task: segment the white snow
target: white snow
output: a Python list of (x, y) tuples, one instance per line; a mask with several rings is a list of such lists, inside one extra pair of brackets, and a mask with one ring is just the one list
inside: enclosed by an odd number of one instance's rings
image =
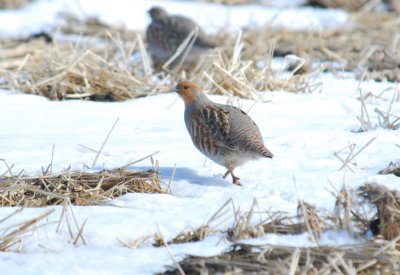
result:
[[(380, 128), (374, 108), (387, 110), (395, 87), (394, 83), (366, 81), (360, 84), (364, 93), (383, 94), (383, 99), (368, 97), (366, 104), (374, 130), (357, 134), (361, 107), (357, 90), (358, 81), (348, 74), (338, 75), (323, 74), (316, 80), (322, 83), (321, 93), (296, 94), (280, 91), (263, 93), (264, 100), (269, 103), (257, 103), (249, 113), (258, 125), (263, 135), (266, 146), (275, 154), (276, 158), (248, 163), (235, 172), (242, 179), (243, 187), (233, 186), (230, 181), (221, 179), (225, 169), (208, 160), (204, 163), (204, 158), (192, 144), (183, 122), (183, 103), (179, 100), (169, 108), (177, 96), (171, 93), (116, 103), (73, 101), (54, 102), (41, 97), (0, 90), (0, 158), (14, 165), (13, 172), (17, 173), (23, 169), (30, 174), (37, 174), (50, 163), (53, 145), (55, 146), (53, 172), (61, 171), (71, 165), (73, 169), (82, 169), (84, 165), (91, 165), (95, 155), (78, 144), (98, 149), (115, 120), (120, 119), (94, 169), (119, 167), (156, 151), (161, 151), (154, 157), (159, 161), (162, 175), (167, 183), (176, 164), (176, 173), (172, 186), (172, 194), (128, 194), (103, 206), (74, 207), (73, 210), (80, 225), (87, 219), (84, 231), (85, 246), (80, 240), (75, 248), (64, 219), (60, 232), (56, 233), (57, 224), (63, 207), (28, 208), (1, 225), (0, 232), (7, 226), (36, 216), (48, 209), (56, 209), (45, 221), (54, 223), (37, 229), (34, 234), (26, 237), (22, 247), (22, 253), (0, 253), (0, 268), (4, 274), (148, 274), (164, 270), (164, 265), (172, 265), (172, 259), (165, 247), (154, 248), (150, 237), (138, 249), (125, 248), (120, 241), (130, 243), (138, 239), (160, 234), (169, 241), (184, 229), (201, 227), (230, 198), (236, 206), (247, 211), (256, 197), (257, 209), (295, 213), (298, 199), (304, 199), (322, 209), (332, 210), (335, 199), (328, 190), (340, 189), (344, 182), (352, 189), (370, 180), (398, 190), (399, 179), (392, 175), (377, 175), (378, 171), (391, 161), (399, 160), (399, 132)], [(97, 16), (106, 22), (122, 22), (132, 29), (143, 30), (148, 21), (145, 10), (154, 4), (165, 5), (169, 10), (195, 17), (198, 22), (221, 28), (227, 22), (238, 28), (253, 22), (260, 24), (268, 22), (276, 15), (274, 22), (293, 27), (331, 27), (346, 23), (348, 14), (337, 11), (325, 11), (309, 8), (280, 9), (251, 6), (231, 7), (184, 1), (111, 1), (38, 1), (24, 9), (14, 12), (0, 11), (0, 34), (11, 36), (23, 36), (40, 29), (53, 27), (58, 24), (57, 14), (62, 11), (74, 11), (82, 16)], [(219, 232), (200, 242), (169, 246), (176, 261), (188, 254), (207, 256), (218, 254), (230, 245)], [(341, 164), (332, 153), (354, 143), (358, 149), (375, 137), (375, 141), (357, 156), (353, 173), (348, 169), (339, 170)], [(312, 246), (308, 234), (282, 236), (268, 233), (264, 238), (246, 241), (251, 243), (305, 246)], [(343, 232), (325, 232), (321, 240), (324, 245), (352, 244), (358, 242)], [(225, 229), (233, 223), (232, 214), (227, 214), (224, 218), (213, 222), (211, 227), (216, 230)], [(0, 209), (0, 220), (16, 209), (4, 207)], [(146, 160), (129, 169), (146, 169), (152, 165)], [(248, 110), (254, 102), (241, 99), (242, 109)], [(209, 96), (216, 102), (225, 103), (228, 98), (221, 96)], [(400, 113), (400, 104), (393, 104), (393, 113)], [(0, 162), (0, 175), (7, 171), (4, 163)], [(254, 224), (266, 217), (260, 215), (253, 219)], [(216, 16), (219, 11), (225, 15)]]
[[(192, 145), (183, 122), (183, 104), (179, 101), (169, 108), (177, 95), (169, 94), (132, 100), (121, 103), (108, 103), (73, 101), (55, 102), (36, 96), (0, 92), (0, 124), (3, 128), (0, 138), (0, 157), (15, 165), (14, 172), (25, 169), (32, 174), (39, 173), (40, 166), (46, 166), (50, 161), (52, 146), (55, 145), (54, 170), (59, 171), (71, 164), (76, 170), (92, 163), (94, 155), (77, 144), (81, 144), (98, 149), (105, 136), (118, 116), (120, 119), (97, 165), (98, 169), (120, 166), (157, 150), (162, 174), (167, 181), (176, 162), (177, 167), (171, 195), (161, 194), (130, 194), (111, 202), (112, 206), (74, 207), (77, 218), (81, 223), (88, 218), (84, 232), (87, 246), (80, 245), (77, 249), (71, 245), (65, 223), (62, 232), (55, 234), (56, 225), (48, 226), (29, 237), (24, 245), (24, 253), (20, 255), (5, 253), (0, 254), (0, 261), (18, 261), (22, 258), (32, 271), (39, 272), (42, 267), (29, 264), (44, 252), (49, 263), (67, 258), (66, 267), (74, 263), (77, 273), (95, 270), (107, 273), (114, 268), (113, 261), (117, 261), (121, 272), (134, 269), (141, 273), (161, 271), (163, 264), (172, 263), (165, 248), (153, 248), (148, 240), (142, 248), (131, 250), (122, 247), (117, 239), (128, 242), (160, 232), (168, 240), (174, 237), (182, 230), (189, 227), (196, 228), (206, 222), (228, 199), (232, 198), (237, 208), (249, 209), (255, 197), (258, 201), (258, 208), (295, 213), (299, 196), (323, 209), (332, 210), (334, 198), (327, 190), (341, 187), (344, 180), (349, 187), (356, 187), (366, 181), (374, 181), (396, 189), (397, 177), (377, 175), (383, 164), (399, 158), (395, 145), (399, 140), (399, 132), (381, 129), (363, 133), (353, 133), (359, 126), (356, 118), (360, 113), (360, 103), (357, 99), (357, 81), (349, 79), (338, 79), (326, 74), (319, 79), (323, 82), (323, 91), (319, 94), (266, 93), (264, 97), (273, 103), (257, 103), (250, 113), (261, 129), (267, 147), (277, 156), (273, 159), (249, 163), (237, 170), (237, 174), (242, 178), (243, 187), (234, 186), (228, 181), (221, 179), (224, 169), (210, 161), (203, 166), (204, 158)], [(356, 172), (337, 171), (342, 165), (332, 154), (352, 142), (361, 147), (373, 137), (378, 137), (369, 147), (358, 156)], [(211, 255), (224, 249), (229, 245), (215, 237), (209, 237), (204, 242), (187, 245), (172, 245), (171, 249), (178, 257), (188, 253)], [(270, 236), (263, 239), (268, 243), (308, 245), (307, 235), (298, 236)], [(393, 84), (368, 82), (361, 87), (378, 94)], [(41, 213), (43, 209), (26, 209), (11, 221), (15, 223)], [(331, 234), (331, 244), (354, 242), (340, 233)], [(98, 269), (96, 262), (112, 253), (104, 268)], [(61, 207), (54, 207), (58, 211), (49, 217), (49, 221), (58, 221)], [(379, 105), (386, 106), (388, 102), (366, 102), (369, 109)], [(27, 267), (10, 265), (10, 270), (24, 272)], [(91, 260), (81, 265), (81, 255), (91, 254)], [(140, 170), (151, 165), (146, 161), (133, 167)], [(216, 102), (225, 102), (226, 98), (219, 96), (210, 96)], [(3, 208), (0, 216), (6, 216), (13, 209)], [(244, 110), (251, 106), (251, 101), (242, 100)], [(217, 227), (222, 229), (232, 224), (231, 219)]]

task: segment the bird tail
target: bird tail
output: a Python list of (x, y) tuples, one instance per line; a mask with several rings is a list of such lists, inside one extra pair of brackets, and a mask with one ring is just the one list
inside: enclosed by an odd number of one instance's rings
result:
[(268, 149), (264, 148), (262, 149), (260, 153), (262, 154), (262, 156), (269, 158), (273, 158), (274, 156)]

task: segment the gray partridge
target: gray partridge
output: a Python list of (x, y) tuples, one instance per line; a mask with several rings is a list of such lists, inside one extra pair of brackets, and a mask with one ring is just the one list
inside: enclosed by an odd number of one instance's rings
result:
[[(199, 57), (205, 53), (209, 49), (216, 47), (216, 44), (209, 39), (203, 30), (192, 19), (178, 15), (169, 15), (165, 9), (161, 7), (153, 7), (148, 11), (152, 20), (146, 31), (146, 38), (149, 46), (149, 50), (155, 67), (158, 70), (173, 56), (178, 48), (193, 30), (198, 29), (198, 33), (196, 39), (193, 44), (184, 61), (185, 67), (193, 66), (194, 63), (198, 61)], [(182, 53), (171, 65), (173, 67), (180, 63), (183, 55)]]
[(240, 179), (233, 174), (233, 170), (239, 166), (250, 160), (264, 157), (271, 158), (274, 156), (265, 146), (259, 128), (250, 117), (243, 111), (237, 107), (215, 103), (208, 99), (199, 86), (194, 83), (188, 82), (181, 82), (176, 86), (175, 90), (183, 100), (185, 104), (185, 109), (184, 118), (187, 129), (196, 148), (206, 156), (218, 164), (223, 166), (228, 169), (223, 178), (226, 178), (228, 174), (231, 174), (234, 184), (240, 185)]

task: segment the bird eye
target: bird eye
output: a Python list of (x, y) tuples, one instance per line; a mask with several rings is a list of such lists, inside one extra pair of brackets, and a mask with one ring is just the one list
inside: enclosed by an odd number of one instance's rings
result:
[(188, 86), (184, 86), (184, 89), (188, 89), (189, 87)]

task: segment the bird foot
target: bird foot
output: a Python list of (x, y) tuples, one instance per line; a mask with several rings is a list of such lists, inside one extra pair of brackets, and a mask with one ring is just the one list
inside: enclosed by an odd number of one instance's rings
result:
[(241, 185), (240, 180), (240, 178), (235, 176), (232, 171), (229, 170), (224, 174), (223, 179), (224, 179), (230, 174), (231, 174), (233, 182), (233, 184), (240, 186)]
[(240, 186), (241, 186), (240, 178), (236, 177), (233, 177), (233, 184)]

